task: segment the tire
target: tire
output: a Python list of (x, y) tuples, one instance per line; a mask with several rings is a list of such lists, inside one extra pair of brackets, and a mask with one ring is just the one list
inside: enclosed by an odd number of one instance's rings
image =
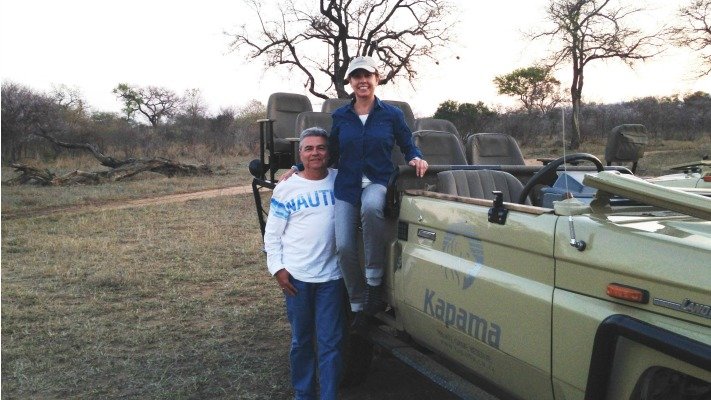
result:
[(687, 375), (667, 368), (659, 367), (653, 367), (645, 371), (638, 382), (630, 399), (637, 400), (707, 400), (711, 398), (711, 383), (703, 381)]

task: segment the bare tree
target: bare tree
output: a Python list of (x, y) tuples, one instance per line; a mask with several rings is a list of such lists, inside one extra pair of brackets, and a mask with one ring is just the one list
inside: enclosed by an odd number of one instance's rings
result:
[(206, 119), (208, 116), (208, 107), (200, 89), (194, 88), (185, 91), (181, 105), (182, 105), (180, 112), (190, 118), (197, 118)]
[(577, 149), (581, 143), (580, 122), (580, 111), (584, 79), (584, 67), (593, 60), (619, 59), (632, 66), (634, 61), (647, 59), (659, 53), (659, 33), (651, 34), (643, 34), (641, 30), (625, 26), (626, 19), (642, 10), (638, 8), (630, 8), (613, 5), (611, 0), (551, 0), (547, 10), (547, 18), (554, 24), (551, 29), (533, 35), (533, 39), (546, 37), (559, 43), (558, 49), (551, 54), (550, 60), (554, 66), (566, 62), (571, 62), (573, 75), (570, 90), (573, 111), (572, 122), (573, 127), (570, 148)]
[(150, 86), (146, 87), (139, 87), (121, 83), (112, 91), (124, 103), (124, 111), (129, 119), (137, 112), (146, 117), (153, 128), (157, 128), (162, 121), (173, 116), (180, 109), (181, 103), (181, 99), (176, 93), (169, 89), (161, 87)]
[(40, 127), (55, 126), (66, 126), (66, 122), (63, 116), (62, 108), (54, 102), (52, 97), (44, 93), (38, 92), (21, 84), (6, 81), (2, 83), (2, 88), (0, 97), (2, 105), (1, 110), (2, 129), (0, 129), (2, 140), (2, 157), (4, 162), (12, 162), (17, 160), (27, 153), (27, 149), (36, 139), (35, 135)]
[(51, 92), (51, 96), (56, 104), (67, 110), (71, 110), (78, 114), (83, 115), (87, 114), (89, 110), (86, 102), (79, 88), (75, 87), (70, 87), (64, 84), (54, 85)]
[[(384, 84), (402, 76), (412, 83), (417, 74), (416, 61), (423, 59), (435, 60), (435, 54), (438, 49), (450, 44), (449, 28), (453, 25), (452, 8), (448, 2), (443, 0), (322, 0), (318, 2), (306, 0), (288, 0), (273, 7), (258, 0), (246, 0), (256, 12), (256, 26), (242, 26), (241, 33), (229, 34), (233, 39), (230, 48), (236, 51), (245, 51), (251, 59), (262, 59), (266, 67), (286, 66), (290, 70), (296, 69), (305, 76), (304, 86), (315, 96), (326, 99), (335, 95), (340, 98), (346, 98), (344, 77), (350, 61), (354, 56), (371, 55), (379, 59), (384, 67), (380, 83)], [(267, 20), (265, 9), (275, 9), (279, 12), (278, 19)]]
[(711, 74), (711, 0), (692, 0), (687, 5), (680, 8), (679, 15), (683, 22), (680, 24), (671, 28), (670, 30), (673, 40), (678, 46), (690, 48), (698, 53), (701, 63), (701, 68), (699, 72), (699, 77)]

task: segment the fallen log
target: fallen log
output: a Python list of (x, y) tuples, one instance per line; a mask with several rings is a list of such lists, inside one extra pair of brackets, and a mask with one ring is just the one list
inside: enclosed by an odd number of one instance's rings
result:
[(47, 169), (41, 169), (24, 164), (14, 163), (10, 165), (19, 175), (6, 182), (10, 184), (30, 184), (48, 186), (67, 186), (75, 184), (97, 184), (110, 181), (120, 181), (134, 176), (143, 172), (155, 172), (169, 177), (180, 176), (195, 176), (210, 175), (214, 172), (207, 164), (186, 164), (163, 158), (140, 159), (130, 158), (121, 160), (103, 154), (97, 145), (90, 143), (73, 143), (60, 141), (43, 130), (38, 136), (42, 137), (61, 147), (73, 149), (82, 149), (88, 151), (98, 160), (100, 164), (111, 169), (103, 171), (86, 171), (76, 170), (60, 176)]
[(51, 185), (55, 175), (47, 169), (41, 169), (18, 163), (11, 163), (10, 167), (14, 168), (16, 172), (21, 174), (7, 181), (8, 184), (16, 185), (23, 184), (30, 184), (46, 186)]
[(10, 165), (19, 175), (7, 181), (8, 184), (30, 184), (46, 186), (68, 186), (76, 184), (98, 184), (113, 181), (121, 181), (132, 177), (143, 172), (155, 172), (169, 177), (180, 176), (192, 176), (211, 175), (213, 172), (209, 166), (188, 164), (181, 163), (166, 159), (155, 158), (153, 159), (137, 159), (128, 164), (124, 164), (119, 167), (104, 171), (88, 171), (76, 170), (62, 175), (58, 175), (46, 169), (41, 169), (24, 164), (14, 163)]

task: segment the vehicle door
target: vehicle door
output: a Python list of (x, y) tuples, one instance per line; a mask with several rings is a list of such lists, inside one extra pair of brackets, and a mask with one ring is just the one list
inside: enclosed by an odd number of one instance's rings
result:
[(557, 217), (549, 210), (526, 206), (519, 207), (522, 211), (510, 210), (504, 224), (490, 223), (488, 217), (491, 201), (444, 196), (429, 197), (425, 191), (419, 195), (404, 195), (401, 205), (398, 232), (401, 255), (394, 273), (395, 297), (399, 300), (397, 310), (406, 330), (416, 339), (518, 396), (541, 399), (552, 398), (550, 371), (551, 361), (551, 306), (554, 280), (553, 237)]

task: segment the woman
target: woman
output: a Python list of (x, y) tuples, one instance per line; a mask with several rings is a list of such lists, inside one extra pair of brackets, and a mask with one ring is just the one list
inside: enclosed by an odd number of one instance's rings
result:
[[(383, 102), (374, 94), (380, 79), (375, 61), (372, 57), (363, 56), (352, 59), (346, 74), (347, 80), (353, 90), (354, 101), (334, 111), (329, 146), (332, 160), (336, 161), (339, 172), (336, 179), (334, 189), (336, 200), (336, 242), (340, 265), (349, 296), (352, 311), (371, 315), (385, 309), (382, 287), (383, 268), (385, 263), (386, 245), (384, 211), (387, 182), (395, 167), (391, 160), (392, 147), (397, 143), (410, 166), (415, 166), (417, 176), (422, 177), (428, 166), (420, 151), (414, 144), (411, 131), (405, 122), (403, 112), (398, 108)], [(357, 240), (359, 216), (362, 228), (365, 264), (365, 280), (359, 264)]]

